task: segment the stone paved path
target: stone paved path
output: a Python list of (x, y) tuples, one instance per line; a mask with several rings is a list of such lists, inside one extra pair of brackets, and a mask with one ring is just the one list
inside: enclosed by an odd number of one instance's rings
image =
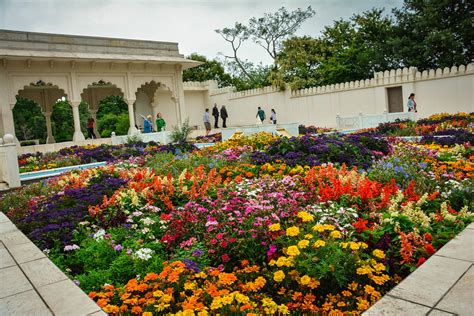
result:
[(22, 233), (11, 222), (4, 214), (0, 212), (0, 316), (27, 315), (41, 316), (45, 315), (105, 315), (97, 305), (58, 268)]
[(434, 255), (393, 289), (372, 307), (362, 315), (364, 316), (393, 315), (407, 315), (411, 316), (420, 315), (474, 315), (474, 223), (471, 223), (464, 231), (444, 246)]

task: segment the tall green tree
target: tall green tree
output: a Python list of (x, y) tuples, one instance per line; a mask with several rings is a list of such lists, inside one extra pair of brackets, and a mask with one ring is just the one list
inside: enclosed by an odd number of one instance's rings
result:
[(326, 26), (319, 38), (303, 37), (293, 37), (284, 42), (282, 50), (277, 57), (280, 68), (272, 73), (271, 80), (274, 85), (280, 85), (284, 82), (289, 83), (292, 89), (296, 89), (319, 85), (364, 79), (372, 76), (374, 71), (384, 70), (393, 67), (396, 63), (391, 56), (393, 41), (393, 22), (389, 16), (385, 16), (382, 9), (374, 9), (354, 15), (348, 20), (338, 20), (331, 26)]
[(128, 105), (121, 96), (109, 96), (99, 101), (99, 107), (97, 113), (97, 126), (101, 137), (110, 137), (111, 133), (114, 132), (118, 135), (126, 135), (128, 131), (129, 126), (128, 109)]
[(183, 81), (197, 81), (216, 80), (219, 87), (223, 87), (232, 85), (232, 76), (225, 71), (224, 67), (221, 62), (215, 59), (209, 60), (204, 56), (194, 53), (186, 58), (193, 60), (202, 62), (203, 64), (197, 67), (189, 69), (183, 71)]
[(74, 133), (74, 123), (72, 109), (71, 105), (66, 101), (58, 101), (53, 107), (51, 118), (52, 124), (52, 131), (56, 142), (72, 141)]
[(40, 106), (33, 101), (28, 99), (19, 98), (16, 103), (13, 109), (13, 116), (15, 128), (15, 132), (16, 136), (19, 140), (24, 140), (39, 139), (41, 143), (45, 143), (47, 134), (46, 131), (46, 123), (45, 118), (41, 110)]
[(393, 10), (396, 20), (395, 33), (398, 50), (393, 51), (402, 66), (414, 66), (421, 69), (451, 67), (453, 65), (466, 64), (474, 61), (474, 30), (473, 26), (474, 14), (474, 2), (466, 0), (405, 0), (402, 8)]

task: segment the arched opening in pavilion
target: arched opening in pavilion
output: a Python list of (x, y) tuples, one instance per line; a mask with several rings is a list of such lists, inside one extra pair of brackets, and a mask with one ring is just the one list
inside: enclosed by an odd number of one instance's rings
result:
[[(60, 100), (66, 100), (67, 96), (63, 89), (62, 89), (50, 82), (47, 83), (39, 79), (37, 82), (31, 83), (20, 90), (16, 96), (17, 102), (14, 107), (14, 109), (18, 106), (20, 107), (24, 99), (29, 100), (35, 103), (39, 106), (44, 117), (44, 121), (46, 126), (46, 134), (45, 143), (55, 143), (53, 117), (53, 110), (56, 104)], [(22, 126), (19, 115), (16, 116), (18, 120), (16, 122), (14, 115), (15, 132), (23, 130), (34, 129), (41, 129), (42, 123), (41, 117), (38, 114), (37, 108), (30, 106), (31, 113), (24, 113), (28, 108), (23, 108), (22, 116), (32, 116), (36, 117), (36, 123), (35, 120), (31, 120), (26, 124), (37, 124), (39, 125), (26, 126)], [(64, 121), (67, 120), (67, 124), (73, 125), (72, 112), (71, 111), (70, 120), (66, 117), (60, 119)], [(20, 111), (19, 107), (14, 113)], [(37, 134), (41, 134), (39, 130)]]
[(153, 130), (157, 130), (156, 122), (157, 114), (160, 112), (168, 127), (178, 123), (178, 111), (172, 90), (165, 84), (153, 80), (140, 86), (136, 92), (136, 100), (134, 106), (135, 120), (140, 130), (143, 130), (144, 117), (150, 115), (152, 116)]
[[(113, 131), (117, 135), (126, 135), (128, 131), (130, 123), (129, 124), (128, 106), (123, 97), (124, 95), (120, 88), (110, 82), (99, 80), (98, 82), (94, 82), (86, 87), (81, 94), (81, 106), (84, 105), (86, 110), (82, 116), (81, 114), (81, 126), (83, 121), (86, 126), (89, 118), (94, 119), (94, 133), (97, 138), (104, 137), (110, 137)], [(88, 135), (89, 139), (92, 135)]]

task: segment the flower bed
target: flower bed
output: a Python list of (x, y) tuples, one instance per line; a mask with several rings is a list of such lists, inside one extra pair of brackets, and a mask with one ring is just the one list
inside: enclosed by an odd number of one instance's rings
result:
[(132, 157), (138, 157), (147, 154), (154, 154), (160, 152), (169, 152), (174, 153), (176, 149), (187, 151), (191, 151), (197, 149), (193, 146), (189, 145), (159, 145), (154, 142), (145, 143), (140, 142), (136, 143), (130, 143), (122, 145), (107, 145), (103, 144), (99, 146), (92, 145), (86, 146), (73, 146), (62, 149), (58, 151), (44, 154), (39, 152), (32, 154), (25, 154), (18, 157), (20, 173), (64, 167), (102, 161), (111, 162)]
[[(474, 197), (472, 169), (474, 157), (471, 144), (440, 145), (392, 142), (368, 135), (304, 137), (285, 140), (263, 133), (255, 136), (224, 142), (197, 152), (174, 150), (155, 154), (155, 148), (142, 159), (126, 160), (93, 170), (75, 171), (43, 183), (24, 187), (1, 198), (1, 208), (41, 249), (110, 315), (131, 314), (142, 315), (176, 313), (219, 314), (253, 314), (349, 313), (360, 314), (471, 222)], [(292, 152), (298, 159), (285, 155)], [(259, 160), (264, 153), (268, 159)]]

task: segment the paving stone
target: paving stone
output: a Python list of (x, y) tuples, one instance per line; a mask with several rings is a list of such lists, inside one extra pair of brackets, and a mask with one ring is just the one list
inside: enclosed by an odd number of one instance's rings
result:
[(0, 239), (7, 248), (11, 247), (12, 246), (20, 244), (29, 243), (31, 242), (25, 235), (18, 230), (14, 231), (0, 234)]
[(455, 314), (462, 315), (472, 315), (474, 312), (474, 267), (472, 266), (467, 272), (454, 286), (446, 295), (441, 302), (436, 305), (436, 308), (451, 312)]
[(93, 301), (78, 287), (73, 283), (70, 279), (47, 285), (37, 288), (37, 290), (55, 315), (59, 316), (63, 315), (67, 316), (74, 315), (85, 315), (100, 311), (100, 307)]
[(20, 266), (24, 273), (30, 281), (36, 288), (63, 280), (68, 280), (67, 276), (56, 266), (47, 258), (41, 259), (20, 264)]
[(12, 223), (10, 221), (6, 221), (4, 222), (0, 222), (0, 234), (11, 232), (17, 230), (16, 226)]
[(0, 223), (7, 222), (9, 222), (10, 221), (8, 217), (2, 212), (0, 212)]
[(472, 223), (468, 225), (467, 228), (467, 229), (471, 229), (474, 230), (474, 223)]
[(9, 268), (0, 269), (0, 298), (4, 298), (8, 296), (20, 293), (28, 290), (33, 289), (31, 285), (18, 266), (8, 267)]
[(29, 315), (42, 316), (46, 316), (53, 315), (38, 295), (33, 289), (28, 291), (24, 292), (1, 299), (0, 300), (0, 315), (19, 316)]
[(388, 315), (407, 316), (426, 315), (430, 311), (429, 307), (417, 304), (400, 299), (392, 297), (386, 295), (381, 299), (367, 311), (362, 314), (365, 316), (373, 316)]
[(46, 257), (44, 253), (32, 243), (23, 243), (25, 244), (14, 245), (8, 248), (13, 257), (19, 264), (39, 259), (44, 258)]
[(3, 243), (3, 242), (0, 241), (0, 249), (5, 249), (5, 247)]
[(450, 241), (437, 252), (436, 255), (446, 257), (469, 261), (474, 262), (474, 229), (466, 229)]
[(454, 315), (454, 314), (443, 311), (437, 309), (433, 309), (428, 315), (429, 316), (447, 316)]
[(2, 248), (4, 249), (0, 249), (0, 269), (16, 265), (15, 261), (13, 259), (10, 255), (6, 248)]
[(433, 255), (430, 259), (411, 274), (397, 286), (389, 292), (390, 295), (424, 305), (429, 306), (434, 306), (456, 281), (460, 278), (462, 274), (468, 270), (471, 264), (469, 262), (448, 258)]

